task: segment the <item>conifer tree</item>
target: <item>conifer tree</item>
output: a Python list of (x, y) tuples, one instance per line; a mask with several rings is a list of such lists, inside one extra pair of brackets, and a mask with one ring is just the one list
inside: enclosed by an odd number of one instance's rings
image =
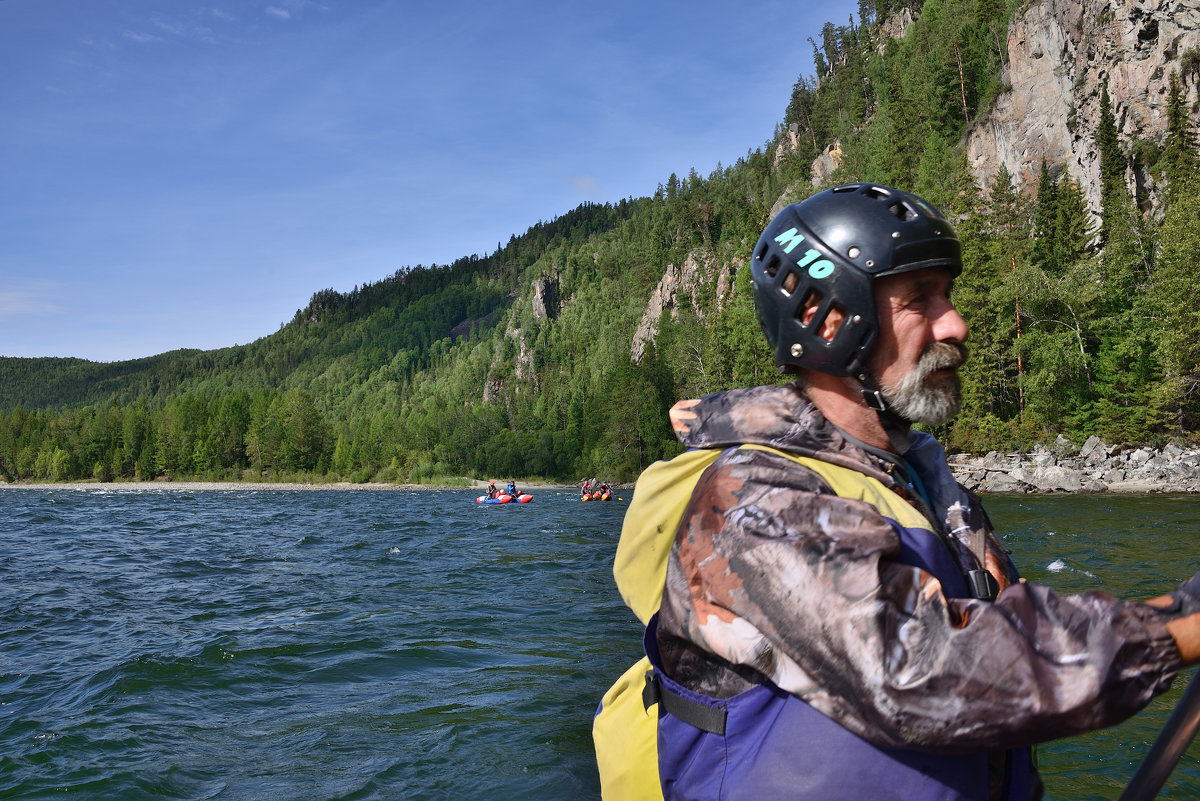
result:
[(888, 152), (888, 181), (897, 186), (914, 186), (916, 181), (916, 172), (920, 154), (916, 137), (925, 138), (918, 132), (929, 130), (922, 125), (918, 112), (918, 103), (905, 84), (904, 73), (897, 65), (893, 67), (891, 88), (887, 105), (890, 130), (883, 145)]
[(1168, 182), (1168, 198), (1172, 201), (1177, 193), (1197, 171), (1200, 162), (1200, 158), (1197, 154), (1195, 137), (1185, 104), (1182, 89), (1177, 72), (1172, 71), (1169, 80), (1168, 109), (1168, 129), (1163, 154), (1164, 171)]
[(996, 413), (1009, 420), (1015, 419), (1019, 429), (1024, 420), (1024, 400), (1022, 388), (1024, 369), (1022, 350), (1021, 298), (1016, 277), (1019, 270), (1031, 262), (1031, 226), (1027, 202), (1015, 188), (1008, 169), (1002, 163), (992, 183), (988, 207), (991, 213), (992, 229), (990, 257), (997, 265), (998, 277), (991, 293), (992, 314), (1006, 325), (1000, 341), (1008, 346), (1001, 346), (995, 357), (1000, 367), (997, 374), (998, 384), (992, 391), (992, 402)]
[(1072, 179), (1066, 179), (1059, 182), (1055, 192), (1056, 198), (1055, 218), (1053, 232), (1051, 269), (1061, 273), (1068, 270), (1088, 256), (1095, 233), (1081, 188), (1077, 182)]
[(1196, 255), (1200, 251), (1200, 179), (1196, 167), (1200, 160), (1194, 135), (1191, 130), (1177, 75), (1172, 73), (1170, 83), (1167, 142), (1164, 151), (1165, 172), (1169, 181), (1167, 211), (1161, 227), (1151, 295), (1147, 310), (1158, 323), (1157, 346), (1165, 378), (1158, 392), (1159, 406), (1170, 412), (1172, 428), (1179, 433), (1192, 430), (1200, 420), (1200, 287), (1195, 268)]
[[(1013, 273), (1014, 290), (1021, 298), (1021, 314), (1025, 333), (1020, 346), (1026, 369), (1023, 376), (1024, 396), (1035, 423), (1047, 431), (1058, 429), (1074, 435), (1087, 435), (1095, 432), (1094, 408), (1093, 359), (1096, 344), (1093, 325), (1101, 291), (1096, 260), (1089, 255), (1088, 244), (1091, 236), (1081, 191), (1073, 180), (1058, 181), (1052, 194), (1039, 187), (1037, 221), (1052, 238), (1049, 243), (1036, 242), (1034, 263)], [(1047, 196), (1054, 198), (1053, 219), (1042, 203)]]
[(1124, 183), (1125, 163), (1121, 152), (1109, 95), (1106, 84), (1102, 89), (1100, 101), (1100, 118), (1096, 134), (1096, 145), (1099, 156), (1102, 213), (1101, 214), (1100, 243), (1102, 246), (1109, 239), (1109, 227), (1115, 221), (1110, 211), (1116, 208), (1122, 195), (1126, 194)]
[(948, 432), (951, 445), (971, 450), (990, 449), (998, 440), (998, 429), (1002, 427), (995, 389), (1003, 383), (1000, 377), (1008, 348), (1006, 332), (1011, 320), (995, 313), (993, 296), (1000, 279), (998, 272), (999, 262), (995, 257), (994, 238), (984, 201), (967, 165), (965, 154), (960, 153), (956, 164), (952, 202), (943, 209), (953, 219), (962, 246), (963, 272), (955, 282), (954, 301), (969, 329), (970, 357), (960, 372), (963, 382), (963, 410)]
[(1033, 249), (1031, 256), (1033, 263), (1046, 269), (1052, 262), (1052, 252), (1058, 216), (1057, 186), (1044, 157), (1041, 162), (1037, 187), (1036, 203), (1034, 207), (1033, 234)]
[(940, 133), (932, 130), (925, 139), (923, 149), (917, 165), (915, 189), (916, 193), (926, 198), (939, 208), (948, 209), (957, 204), (956, 194), (961, 187), (959, 180), (959, 173), (960, 162), (955, 153)]
[(1134, 443), (1148, 441), (1164, 420), (1161, 411), (1155, 404), (1152, 392), (1161, 379), (1147, 304), (1152, 255), (1151, 236), (1132, 196), (1122, 182), (1113, 182), (1102, 200), (1104, 227), (1107, 232), (1105, 244), (1099, 257), (1102, 297), (1096, 312), (1095, 331), (1098, 340), (1096, 362), (1098, 432), (1107, 442)]

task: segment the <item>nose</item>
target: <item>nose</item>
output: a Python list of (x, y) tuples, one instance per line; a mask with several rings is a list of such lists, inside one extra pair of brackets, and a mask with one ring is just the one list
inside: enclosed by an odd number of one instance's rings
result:
[(969, 334), (969, 330), (967, 325), (952, 302), (947, 298), (943, 298), (941, 303), (936, 305), (932, 313), (932, 332), (936, 341), (943, 342), (965, 343)]

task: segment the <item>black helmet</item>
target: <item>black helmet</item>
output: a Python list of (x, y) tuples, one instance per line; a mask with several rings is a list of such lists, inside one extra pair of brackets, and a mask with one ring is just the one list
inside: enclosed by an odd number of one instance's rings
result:
[[(785, 208), (771, 221), (757, 242), (750, 264), (758, 317), (780, 367), (796, 366), (834, 375), (861, 375), (866, 358), (878, 335), (878, 319), (872, 287), (874, 278), (931, 267), (947, 267), (955, 278), (961, 271), (960, 243), (951, 224), (935, 207), (915, 194), (876, 184), (864, 183), (834, 187)], [(844, 318), (829, 342), (820, 335), (822, 325), (832, 310)], [(817, 308), (808, 326), (801, 322), (807, 309)]]

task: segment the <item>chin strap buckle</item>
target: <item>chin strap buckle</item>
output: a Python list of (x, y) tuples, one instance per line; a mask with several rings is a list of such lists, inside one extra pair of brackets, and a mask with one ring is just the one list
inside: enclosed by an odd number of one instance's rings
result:
[(887, 411), (887, 404), (882, 394), (879, 390), (874, 390), (863, 388), (861, 392), (863, 399), (867, 406), (878, 412)]

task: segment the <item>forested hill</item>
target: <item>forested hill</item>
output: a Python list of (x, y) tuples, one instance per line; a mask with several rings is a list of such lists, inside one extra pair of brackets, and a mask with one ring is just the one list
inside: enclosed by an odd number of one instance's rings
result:
[(180, 350), (136, 360), (104, 363), (68, 358), (0, 358), (0, 409), (16, 408), (57, 410), (113, 402), (123, 404), (140, 399), (163, 399), (182, 392), (218, 393), (223, 390), (307, 388), (320, 375), (331, 370), (350, 371), (357, 382), (385, 364), (406, 378), (430, 365), (432, 356), (477, 328), (489, 328), (516, 296), (521, 280), (514, 260), (555, 240), (579, 244), (591, 234), (609, 228), (636, 205), (625, 201), (616, 206), (586, 204), (549, 223), (539, 223), (491, 257), (467, 256), (450, 265), (403, 269), (376, 283), (365, 284), (344, 295), (331, 289), (321, 290), (276, 333), (246, 345), (209, 351)]
[[(797, 56), (798, 80), (774, 139), (728, 166), (667, 178), (650, 197), (583, 206), (531, 228), (488, 256), (467, 256), (450, 265), (406, 268), (346, 294), (324, 289), (274, 334), (244, 346), (211, 351), (178, 351), (129, 362), (0, 358), (0, 475), (13, 478), (298, 477), (422, 482), (448, 476), (630, 479), (650, 461), (678, 452), (665, 413), (673, 401), (733, 386), (777, 380), (753, 311), (745, 260), (759, 231), (781, 204), (828, 184), (867, 179), (913, 188), (955, 216), (968, 261), (955, 298), (972, 328), (973, 357), (966, 374), (966, 409), (942, 434), (952, 446), (975, 451), (1024, 444), (1061, 434), (1127, 443), (1194, 437), (1200, 406), (1200, 299), (1190, 265), (1200, 247), (1200, 175), (1196, 124), (1200, 50), (1194, 29), (1161, 47), (1161, 115), (1132, 130), (1133, 101), (1090, 72), (1063, 91), (1100, 85), (1096, 99), (1068, 98), (1079, 107), (1069, 154), (1048, 144), (1033, 173), (972, 156), (984, 129), (998, 138), (1012, 122), (1010, 95), (1022, 90), (1006, 61), (1011, 33), (1046, 6), (1061, 26), (1063, 0), (1007, 7), (997, 0), (937, 0), (922, 8), (911, 3), (863, 0), (858, 20), (826, 25), (811, 52), (812, 78)], [(1072, 25), (1076, 48), (1112, 44), (1092, 22)], [(1087, 0), (1069, 12), (1087, 18)]]

